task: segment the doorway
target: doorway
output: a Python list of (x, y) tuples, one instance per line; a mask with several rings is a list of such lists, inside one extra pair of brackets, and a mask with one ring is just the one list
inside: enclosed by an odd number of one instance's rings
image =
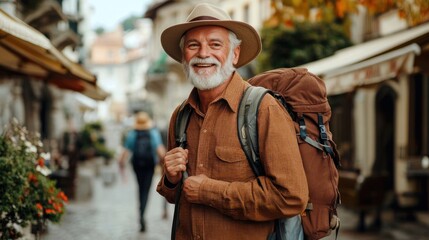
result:
[(379, 88), (376, 97), (376, 144), (376, 149), (375, 160), (372, 171), (372, 174), (386, 176), (386, 191), (389, 192), (394, 190), (395, 150), (395, 128), (396, 104), (395, 104), (397, 96), (396, 92), (389, 85), (384, 85)]

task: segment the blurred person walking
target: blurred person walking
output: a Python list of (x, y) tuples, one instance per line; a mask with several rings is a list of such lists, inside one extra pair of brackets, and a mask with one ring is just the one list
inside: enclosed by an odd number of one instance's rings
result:
[(135, 115), (135, 121), (134, 128), (127, 133), (124, 144), (124, 149), (119, 159), (119, 165), (122, 172), (125, 167), (126, 161), (130, 158), (137, 181), (138, 182), (140, 219), (140, 231), (142, 232), (146, 231), (146, 223), (144, 216), (148, 198), (156, 165), (161, 161), (162, 162), (165, 152), (165, 148), (159, 131), (153, 124), (153, 122), (146, 112), (140, 112)]

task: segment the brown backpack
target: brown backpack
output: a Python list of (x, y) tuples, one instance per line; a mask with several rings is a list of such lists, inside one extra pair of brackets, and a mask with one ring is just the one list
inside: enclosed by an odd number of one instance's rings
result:
[(265, 94), (269, 93), (279, 100), (292, 117), (295, 123), (295, 128), (297, 135), (297, 139), (309, 187), (309, 202), (305, 211), (302, 215), (302, 222), (304, 233), (306, 239), (318, 239), (328, 236), (334, 228), (338, 235), (339, 221), (336, 209), (340, 201), (338, 186), (338, 169), (340, 161), (336, 146), (332, 139), (332, 134), (329, 129), (329, 122), (331, 115), (331, 109), (327, 99), (326, 87), (322, 80), (303, 68), (281, 68), (262, 73), (248, 80), (253, 86), (247, 89), (240, 104), (238, 124), (240, 139), (244, 151), (256, 175), (264, 175), (263, 169), (259, 159), (256, 121), (259, 104)]
[[(237, 122), (240, 142), (244, 152), (256, 176), (264, 175), (264, 170), (260, 161), (259, 156), (257, 130), (257, 114), (260, 102), (266, 93), (273, 95), (285, 108), (294, 120), (298, 143), (309, 188), (309, 200), (306, 210), (302, 215), (302, 222), (305, 238), (310, 240), (319, 239), (329, 235), (335, 229), (338, 235), (339, 225), (339, 220), (336, 209), (340, 201), (338, 186), (338, 168), (340, 164), (339, 157), (328, 125), (331, 115), (331, 110), (327, 99), (326, 88), (323, 81), (303, 68), (281, 68), (261, 73), (247, 81), (253, 85), (247, 89), (241, 100)], [(176, 143), (181, 146), (186, 145), (186, 130), (192, 108), (187, 105), (182, 104), (176, 120), (175, 135)], [(287, 219), (278, 219), (276, 223), (275, 240), (284, 240), (285, 231), (292, 229), (293, 235), (299, 231), (294, 227), (286, 227)], [(178, 210), (175, 210), (175, 216), (173, 222), (172, 239), (174, 239), (177, 222)]]

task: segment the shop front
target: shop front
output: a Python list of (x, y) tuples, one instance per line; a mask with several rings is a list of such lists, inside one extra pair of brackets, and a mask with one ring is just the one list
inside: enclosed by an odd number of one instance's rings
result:
[(429, 168), (429, 140), (428, 120), (429, 108), (429, 74), (427, 69), (429, 38), (429, 24), (423, 24), (414, 28), (338, 51), (336, 55), (305, 65), (310, 71), (322, 77), (326, 85), (333, 114), (330, 126), (342, 157), (342, 167), (340, 171), (340, 188), (344, 205), (361, 210), (379, 210), (387, 207), (407, 211), (411, 210), (428, 211), (428, 189), (427, 185)]

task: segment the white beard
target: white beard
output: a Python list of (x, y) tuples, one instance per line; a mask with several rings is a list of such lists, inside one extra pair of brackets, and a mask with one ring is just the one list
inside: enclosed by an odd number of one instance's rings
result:
[[(190, 80), (195, 87), (200, 90), (207, 90), (212, 89), (217, 87), (229, 79), (232, 74), (235, 70), (235, 68), (232, 63), (233, 59), (233, 54), (234, 53), (230, 52), (226, 62), (223, 67), (222, 67), (220, 62), (214, 58), (210, 57), (204, 59), (196, 57), (192, 58), (188, 64), (184, 61), (182, 62), (185, 73), (188, 80)], [(198, 64), (198, 63), (203, 64), (214, 64), (216, 68), (215, 72), (211, 74), (207, 71), (205, 69), (201, 69), (195, 72), (191, 65)]]

